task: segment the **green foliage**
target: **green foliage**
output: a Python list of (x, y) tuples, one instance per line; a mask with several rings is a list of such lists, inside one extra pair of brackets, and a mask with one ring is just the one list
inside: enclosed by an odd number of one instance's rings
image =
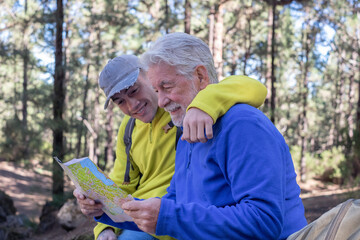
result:
[[(348, 168), (346, 161), (345, 156), (341, 147), (333, 147), (332, 149), (324, 151), (319, 154), (312, 155), (307, 151), (305, 155), (307, 172), (308, 174), (307, 179), (315, 177), (325, 181), (336, 182), (342, 181), (343, 177), (347, 176)], [(300, 170), (300, 150), (301, 150), (299, 146), (293, 146), (291, 149), (291, 154), (294, 162), (295, 168), (298, 173)]]
[(12, 119), (5, 122), (5, 125), (2, 130), (5, 137), (0, 144), (0, 150), (1, 158), (2, 158), (13, 161), (21, 159), (23, 159), (23, 157), (21, 153), (23, 149), (23, 145), (21, 143), (22, 135), (22, 131), (23, 130), (18, 127), (22, 124), (21, 123), (19, 119), (15, 118), (16, 119)]
[(5, 137), (0, 143), (0, 157), (12, 161), (19, 162), (23, 162), (29, 164), (28, 160), (33, 159), (36, 155), (40, 154), (41, 155), (49, 153), (49, 144), (38, 131), (30, 130), (24, 130), (21, 126), (21, 121), (17, 118), (14, 119), (10, 119), (6, 121), (2, 131)]
[(332, 149), (328, 150), (326, 150), (320, 154), (320, 160), (314, 168), (314, 173), (317, 174), (324, 174), (325, 171), (329, 169), (331, 170), (331, 173), (329, 177), (331, 179), (337, 178), (341, 178), (343, 175), (345, 165), (345, 156), (343, 152), (341, 147), (333, 147)]
[[(301, 151), (301, 147), (296, 145), (292, 145), (294, 146), (291, 146), (290, 151), (293, 161), (295, 169), (299, 176), (300, 170), (300, 165)], [(312, 166), (315, 161), (317, 161), (317, 159), (314, 159), (310, 153), (306, 152), (305, 153), (306, 169), (308, 173), (313, 173), (313, 166)], [(307, 175), (307, 177), (308, 179), (312, 177), (312, 176)]]
[(25, 226), (30, 228), (34, 230), (36, 230), (36, 229), (38, 225), (33, 219), (30, 219), (26, 218), (23, 220), (24, 226)]

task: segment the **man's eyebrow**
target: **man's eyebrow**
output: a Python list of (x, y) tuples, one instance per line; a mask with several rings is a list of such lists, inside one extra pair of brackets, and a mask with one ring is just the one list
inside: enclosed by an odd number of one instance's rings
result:
[(116, 96), (112, 96), (111, 99), (114, 101), (120, 98), (121, 97)]
[(128, 91), (136, 85), (133, 85), (127, 88), (128, 89), (123, 89), (125, 90), (124, 93), (125, 94), (127, 94)]
[(174, 84), (174, 83), (168, 80), (165, 80), (161, 81), (159, 85), (163, 87), (164, 85), (168, 84), (169, 85)]
[(124, 93), (125, 94), (127, 94), (128, 91), (133, 88), (138, 87), (138, 86), (135, 82), (134, 85), (131, 86), (126, 89), (123, 90), (125, 90)]

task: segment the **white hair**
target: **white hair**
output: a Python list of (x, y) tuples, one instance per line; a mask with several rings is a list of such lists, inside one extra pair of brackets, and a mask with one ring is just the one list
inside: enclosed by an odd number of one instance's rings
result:
[(209, 83), (217, 83), (218, 81), (212, 55), (208, 46), (203, 41), (198, 38), (185, 33), (178, 32), (165, 35), (161, 37), (153, 43), (149, 50), (142, 55), (141, 60), (142, 64), (147, 68), (151, 65), (164, 63), (176, 67), (178, 73), (190, 79), (191, 79), (193, 73), (196, 66), (201, 65), (206, 67), (209, 77)]

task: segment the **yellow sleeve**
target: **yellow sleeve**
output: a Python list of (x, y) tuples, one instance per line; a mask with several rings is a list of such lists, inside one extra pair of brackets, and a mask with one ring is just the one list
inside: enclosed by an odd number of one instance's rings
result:
[(245, 103), (257, 108), (261, 106), (265, 100), (267, 94), (267, 90), (265, 86), (259, 81), (246, 76), (231, 76), (226, 78), (217, 84), (209, 84), (206, 88), (199, 92), (190, 105), (188, 106), (187, 110), (193, 107), (197, 108), (205, 112), (210, 116), (211, 116), (215, 124), (217, 119), (225, 114), (231, 107), (237, 103)]
[(95, 240), (97, 239), (99, 234), (104, 230), (107, 228), (112, 228), (114, 231), (116, 235), (117, 236), (118, 236), (121, 230), (122, 229), (118, 229), (108, 225), (101, 223), (97, 223), (97, 224), (94, 229), (93, 231), (94, 233), (94, 238)]
[[(129, 194), (131, 194), (135, 191), (140, 179), (140, 174), (138, 167), (131, 161), (130, 179), (130, 183), (127, 185), (123, 185), (124, 178), (127, 160), (127, 156), (124, 142), (123, 138), (125, 131), (126, 125), (129, 120), (129, 116), (125, 116), (121, 124), (119, 129), (117, 138), (116, 155), (115, 163), (112, 171), (109, 176), (120, 188)], [(96, 240), (98, 236), (104, 229), (109, 227), (114, 229), (115, 233), (118, 233), (120, 230), (111, 226), (102, 223), (98, 223), (94, 229), (94, 235)]]

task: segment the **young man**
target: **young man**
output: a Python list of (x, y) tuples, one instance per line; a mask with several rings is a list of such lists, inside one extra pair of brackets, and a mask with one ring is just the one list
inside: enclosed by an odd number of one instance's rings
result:
[[(115, 166), (110, 176), (113, 180), (117, 184), (124, 190), (135, 197), (144, 199), (154, 197), (160, 197), (164, 195), (169, 184), (174, 171), (176, 132), (176, 127), (169, 129), (170, 115), (161, 108), (157, 107), (158, 98), (150, 83), (137, 58), (132, 55), (123, 55), (112, 60), (106, 65), (99, 78), (99, 85), (104, 91), (107, 98), (105, 108), (111, 99), (126, 115), (120, 127), (118, 135)], [(204, 129), (208, 138), (211, 138), (213, 122), (236, 102), (245, 102), (257, 107), (262, 104), (266, 96), (266, 89), (260, 82), (246, 77), (239, 78), (232, 77), (225, 80), (215, 88), (204, 91), (205, 95), (198, 98), (199, 104), (194, 103), (194, 108), (189, 111), (189, 120), (184, 129), (184, 139), (191, 141), (205, 141)], [(132, 134), (132, 144), (130, 154), (131, 167), (129, 168), (123, 137), (130, 116), (137, 119)], [(77, 198), (84, 214), (91, 215), (98, 212), (102, 205), (86, 198), (75, 190), (74, 194)], [(94, 230), (96, 239), (117, 239), (113, 229), (104, 224), (98, 224)], [(138, 230), (136, 227), (122, 232), (118, 239), (152, 239), (152, 236), (142, 232), (130, 230)], [(200, 103), (211, 97), (208, 105)], [(209, 110), (204, 109), (211, 117), (198, 109), (208, 108)], [(232, 96), (229, 101), (229, 96), (222, 94), (227, 91)], [(205, 124), (210, 122), (210, 127)], [(165, 131), (162, 127), (167, 127)]]

